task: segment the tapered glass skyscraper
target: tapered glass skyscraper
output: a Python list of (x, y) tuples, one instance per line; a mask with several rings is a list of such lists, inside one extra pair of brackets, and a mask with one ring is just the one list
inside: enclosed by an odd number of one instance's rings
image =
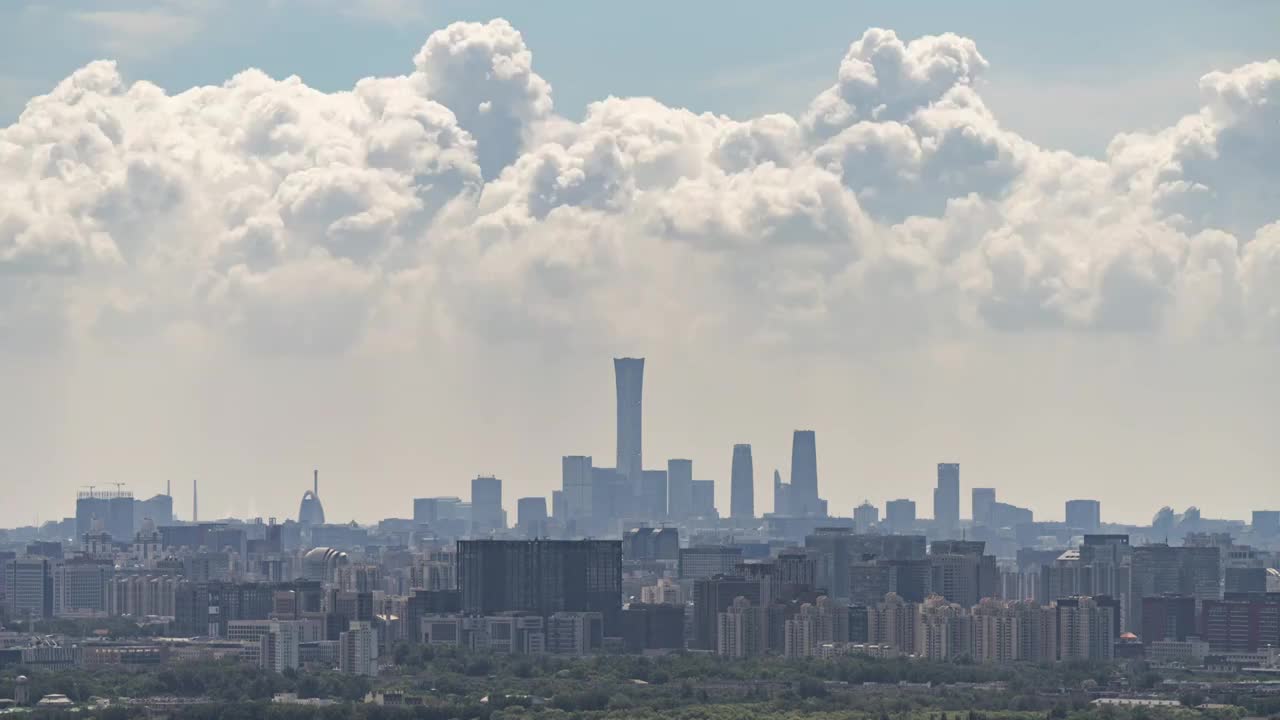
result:
[(750, 444), (736, 444), (733, 449), (733, 453), (731, 473), (731, 490), (730, 514), (733, 519), (744, 518), (749, 519), (754, 517), (754, 474)]
[(617, 452), (616, 471), (625, 476), (634, 495), (641, 495), (643, 474), (642, 449), (642, 395), (644, 358), (614, 358), (617, 399), (617, 433), (616, 448)]
[(817, 480), (815, 432), (811, 430), (794, 430), (791, 462), (790, 512), (794, 515), (810, 516), (820, 514)]

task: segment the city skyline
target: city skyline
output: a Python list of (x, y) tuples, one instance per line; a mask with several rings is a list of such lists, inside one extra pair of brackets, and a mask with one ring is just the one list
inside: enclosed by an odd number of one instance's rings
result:
[[(856, 3), (794, 13), (780, 6), (726, 18), (707, 8), (681, 8), (681, 31), (718, 39), (738, 27), (732, 48), (675, 41), (681, 53), (657, 59), (618, 27), (674, 32), (662, 7), (581, 11), (441, 4), (425, 16), (378, 21), (384, 7), (354, 19), (327, 5), (290, 14), (349, 52), (290, 51), (263, 40), (270, 24), (236, 9), (134, 0), (138, 12), (101, 13), (76, 0), (37, 11), (20, 2), (0, 8), (0, 197), (0, 439), (6, 483), (25, 491), (24, 503), (0, 509), (4, 526), (53, 516), (78, 487), (123, 482), (142, 494), (171, 480), (202, 480), (201, 516), (282, 514), (294, 506), (305, 469), (325, 468), (330, 511), (357, 519), (403, 514), (401, 498), (452, 492), (480, 472), (505, 478), (509, 497), (543, 494), (558, 481), (560, 454), (616, 457), (606, 357), (646, 356), (642, 459), (655, 471), (671, 456), (695, 459), (727, 508), (732, 444), (752, 443), (757, 498), (768, 496), (772, 469), (787, 470), (792, 431), (816, 429), (831, 512), (845, 514), (864, 499), (906, 496), (930, 508), (931, 467), (951, 457), (965, 464), (967, 478), (1015, 506), (1057, 515), (1059, 496), (1106, 497), (1107, 516), (1141, 522), (1162, 504), (1236, 518), (1276, 501), (1276, 294), (1279, 283), (1275, 115), (1280, 77), (1277, 7), (1127, 4), (1102, 25), (1064, 8), (880, 8)], [(1028, 42), (1028, 28), (1071, 27), (1062, 37)], [(611, 33), (571, 33), (588, 16)]]
[(543, 3), (461, 0), (9, 0), (0, 18), (0, 715), (136, 717), (730, 718), (933, 720), (1280, 720), (1280, 518), (1280, 382), (1280, 2), (971, 3), (816, 0), (805, 3)]
[[(560, 489), (552, 487), (540, 494), (504, 494), (502, 477), (479, 473), (469, 479), (470, 493), (435, 493), (439, 497), (465, 498), (472, 506), (477, 527), (492, 529), (515, 528), (516, 511), (525, 501), (540, 500), (544, 511), (555, 504), (553, 494), (563, 492), (565, 517), (589, 517), (597, 511), (596, 473), (615, 473), (625, 491), (605, 503), (623, 502), (617, 517), (626, 517), (626, 507), (632, 502), (640, 502), (645, 511), (636, 517), (658, 522), (681, 520), (686, 512), (675, 507), (691, 488), (680, 489), (672, 497), (669, 482), (672, 475), (679, 478), (678, 488), (693, 481), (692, 459), (667, 458), (662, 471), (644, 469), (643, 453), (629, 450), (641, 444), (644, 358), (613, 358), (616, 393), (616, 460), (633, 466), (638, 476), (661, 475), (661, 510), (652, 509), (649, 485), (635, 485), (627, 472), (594, 466), (592, 456), (562, 455)], [(768, 515), (856, 518), (856, 511), (827, 510), (817, 469), (816, 431), (798, 428), (792, 432), (790, 474), (781, 486), (779, 469), (772, 472), (772, 506), (765, 512), (755, 501), (761, 480), (756, 478), (751, 443), (734, 443), (728, 481), (717, 484), (716, 498), (729, 497), (725, 507), (720, 507), (720, 517), (732, 520), (760, 519)], [(992, 523), (997, 509), (1026, 514), (1032, 511), (997, 500), (999, 488), (964, 485), (960, 463), (939, 461), (930, 495), (932, 514), (918, 512), (925, 505), (902, 495), (881, 498), (872, 506), (883, 510), (888, 529), (893, 532), (890, 505), (907, 501), (916, 503), (915, 517), (930, 521), (943, 531), (957, 531), (965, 520), (975, 525)], [(1101, 510), (1106, 498), (1065, 497), (1058, 503), (1063, 513), (1037, 515), (1039, 522), (1083, 520), (1082, 526), (1096, 530), (1100, 523), (1141, 526), (1143, 521), (1107, 517)], [(304, 493), (297, 519), (306, 526), (325, 523), (319, 490), (319, 469), (312, 469), (311, 488)], [(92, 484), (77, 493), (78, 499), (134, 497), (123, 483), (111, 483), (117, 490), (96, 493)], [(167, 498), (166, 515), (180, 521), (180, 513), (174, 512), (170, 480), (165, 482), (165, 492), (152, 499)], [(190, 523), (197, 521), (197, 479), (192, 480)], [(217, 519), (268, 517), (226, 514)], [(286, 513), (268, 515), (274, 520), (294, 519)], [(416, 514), (419, 494), (409, 499)], [(961, 497), (971, 497), (967, 515)], [(1016, 524), (1015, 516), (1005, 515), (1008, 524)], [(88, 527), (78, 527), (77, 534), (84, 535)], [(1261, 504), (1248, 512), (1253, 513), (1265, 508)], [(1222, 519), (1246, 521), (1248, 517)]]

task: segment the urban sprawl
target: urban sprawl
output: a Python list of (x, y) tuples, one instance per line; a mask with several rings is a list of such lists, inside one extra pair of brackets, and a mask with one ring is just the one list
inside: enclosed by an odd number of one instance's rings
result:
[[(1176, 686), (1136, 687), (1115, 671), (1083, 686), (1090, 703), (1150, 706), (1185, 703), (1186, 682), (1228, 682), (1267, 695), (1280, 664), (1280, 511), (1257, 509), (1247, 523), (1163, 508), (1143, 527), (1105, 522), (1099, 499), (1066, 499), (1063, 520), (1036, 520), (1031, 510), (1000, 502), (994, 488), (971, 487), (972, 518), (960, 518), (961, 467), (939, 462), (930, 519), (907, 498), (857, 506), (847, 518), (831, 512), (819, 493), (816, 433), (794, 431), (789, 478), (773, 474), (773, 513), (756, 514), (751, 445), (733, 446), (729, 512), (716, 510), (714, 480), (697, 478), (691, 459), (667, 459), (665, 469), (645, 469), (642, 451), (642, 359), (616, 358), (617, 457), (609, 468), (588, 456), (562, 457), (562, 485), (549, 497), (519, 497), (513, 524), (505, 510), (501, 478), (472, 479), (469, 497), (415, 497), (410, 518), (388, 518), (370, 526), (327, 523), (316, 472), (294, 519), (200, 520), (194, 482), (190, 518), (177, 519), (169, 492), (141, 500), (120, 486), (79, 492), (73, 518), (0, 532), (0, 710), (85, 705), (76, 688), (58, 686), (59, 673), (226, 663), (284, 677), (316, 672), (368, 679), (358, 687), (367, 702), (427, 703), (434, 689), (396, 690), (401, 666), (439, 655), (574, 661), (628, 655), (723, 663), (755, 661), (949, 663), (998, 668), (1099, 663), (1112, 669), (1129, 663), (1183, 674)], [(273, 694), (277, 703), (330, 703), (338, 700), (296, 691)], [(729, 684), (688, 687), (704, 702)], [(778, 689), (763, 679), (744, 685), (767, 698)]]

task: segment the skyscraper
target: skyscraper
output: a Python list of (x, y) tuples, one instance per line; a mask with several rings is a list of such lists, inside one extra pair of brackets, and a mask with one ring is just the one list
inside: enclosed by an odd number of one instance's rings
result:
[(668, 517), (672, 519), (681, 519), (689, 517), (692, 511), (692, 461), (687, 459), (669, 459), (667, 468)]
[(973, 488), (971, 493), (972, 503), (972, 519), (975, 525), (993, 525), (993, 513), (996, 502), (996, 490), (992, 488)]
[(562, 461), (562, 490), (567, 518), (558, 518), (562, 520), (571, 519), (584, 519), (592, 514), (593, 501), (592, 486), (592, 458), (588, 456), (563, 456)]
[(627, 478), (635, 495), (639, 495), (642, 490), (642, 393), (644, 358), (614, 358), (617, 401), (617, 436), (616, 447), (617, 453), (616, 470)]
[(640, 499), (640, 504), (644, 519), (655, 521), (665, 520), (667, 511), (667, 472), (663, 470), (644, 470), (642, 476), (642, 491)]
[(505, 518), (502, 507), (502, 481), (494, 477), (478, 476), (471, 481), (471, 504), (473, 533), (482, 534), (495, 530), (505, 529)]
[(793, 444), (792, 448), (789, 503), (791, 507), (791, 514), (806, 516), (817, 515), (819, 511), (817, 479), (815, 434), (813, 430), (795, 430), (793, 434)]
[(935, 522), (940, 528), (953, 529), (959, 527), (959, 519), (960, 467), (958, 463), (938, 463), (937, 468), (937, 485), (934, 491), (934, 516)]
[(730, 514), (731, 518), (737, 519), (741, 518), (746, 519), (754, 518), (754, 475), (752, 461), (751, 448), (750, 444), (736, 444), (733, 449), (731, 473), (731, 491)]
[(1131, 580), (1132, 606), (1127, 625), (1130, 631), (1140, 632), (1143, 628), (1143, 598), (1174, 594), (1195, 597), (1198, 606), (1202, 600), (1221, 598), (1221, 552), (1214, 547), (1179, 546), (1171, 547), (1166, 544), (1150, 544), (1132, 548)]
[(916, 520), (916, 506), (914, 502), (908, 499), (896, 499), (886, 502), (885, 522), (891, 532), (903, 532), (914, 527)]
[(548, 518), (546, 499), (542, 497), (525, 497), (517, 500), (517, 526), (526, 537), (536, 537), (545, 536)]
[(695, 517), (714, 517), (719, 516), (715, 507), (714, 494), (714, 480), (694, 480), (691, 484), (691, 515)]
[(1100, 502), (1096, 500), (1078, 499), (1065, 502), (1065, 518), (1067, 527), (1082, 530), (1086, 532), (1097, 532), (1100, 527)]

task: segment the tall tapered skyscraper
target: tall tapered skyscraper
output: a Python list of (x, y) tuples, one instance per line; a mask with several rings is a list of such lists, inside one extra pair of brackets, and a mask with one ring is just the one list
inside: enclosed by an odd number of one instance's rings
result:
[(634, 494), (641, 495), (643, 473), (642, 450), (642, 394), (644, 358), (614, 358), (617, 399), (617, 449), (616, 471), (625, 476)]
[(789, 499), (791, 514), (806, 516), (819, 515), (819, 501), (817, 481), (815, 432), (811, 430), (795, 430), (793, 434), (793, 443), (791, 459), (790, 494)]
[(754, 517), (754, 474), (750, 444), (738, 444), (734, 446), (731, 473), (731, 488), (730, 511), (731, 518), (745, 518), (749, 519)]

